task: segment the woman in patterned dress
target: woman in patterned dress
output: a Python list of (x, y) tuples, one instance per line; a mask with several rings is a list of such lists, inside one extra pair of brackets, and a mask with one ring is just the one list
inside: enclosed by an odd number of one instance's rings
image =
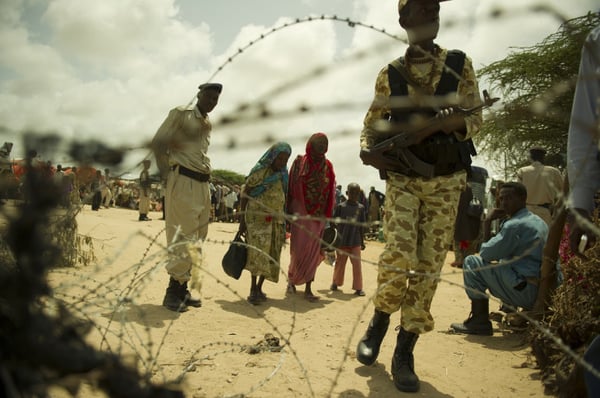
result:
[(246, 178), (241, 197), (241, 210), (243, 215), (240, 222), (240, 232), (245, 233), (248, 246), (247, 260), (245, 269), (251, 273), (251, 283), (250, 294), (247, 299), (254, 306), (268, 299), (262, 289), (265, 279), (277, 283), (279, 278), (281, 249), (285, 241), (285, 223), (284, 214), (288, 180), (287, 162), (291, 153), (291, 146), (283, 141), (275, 144), (265, 152)]

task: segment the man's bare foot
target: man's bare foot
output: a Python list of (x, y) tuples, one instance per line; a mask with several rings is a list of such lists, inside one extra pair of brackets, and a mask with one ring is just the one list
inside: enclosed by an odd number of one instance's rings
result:
[(264, 292), (260, 291), (257, 294), (257, 296), (259, 300), (260, 301), (265, 302), (263, 301), (267, 301), (267, 296)]
[(255, 305), (259, 305), (262, 300), (260, 298), (257, 292), (251, 292), (251, 293), (247, 298), (247, 300), (250, 304)]

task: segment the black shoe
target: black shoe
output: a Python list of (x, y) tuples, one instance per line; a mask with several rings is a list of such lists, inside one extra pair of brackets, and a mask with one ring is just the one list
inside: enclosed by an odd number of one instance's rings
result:
[(182, 289), (183, 293), (182, 301), (183, 301), (185, 305), (193, 307), (198, 308), (202, 306), (202, 304), (201, 300), (193, 297), (187, 287), (187, 282), (185, 282)]
[(414, 359), (413, 350), (419, 335), (414, 333), (408, 332), (401, 327), (397, 339), (397, 343), (392, 360), (391, 372), (394, 383), (397, 389), (404, 392), (417, 392), (420, 387), (420, 382), (418, 377), (414, 371)]
[(179, 312), (184, 312), (188, 310), (187, 306), (182, 299), (182, 287), (184, 286), (172, 278), (170, 278), (169, 285), (166, 291), (163, 301), (162, 305), (168, 309), (172, 311)]
[(330, 290), (332, 291), (336, 291), (338, 290), (338, 286), (334, 283), (330, 286)]
[(361, 288), (360, 290), (356, 290), (354, 294), (357, 296), (365, 296), (366, 294)]
[(487, 320), (478, 320), (471, 316), (462, 323), (452, 323), (450, 327), (456, 333), (465, 334), (476, 335), (493, 336), (493, 329), (491, 321)]
[(364, 365), (372, 365), (376, 360), (380, 350), (380, 346), (389, 326), (389, 319), (390, 315), (375, 309), (375, 313), (369, 324), (367, 331), (358, 344), (356, 351), (357, 360)]
[(486, 299), (473, 299), (471, 302), (471, 312), (467, 320), (462, 323), (452, 323), (450, 327), (457, 333), (466, 334), (491, 336), (493, 333), (492, 323), (489, 319), (489, 301)]
[(168, 309), (172, 311), (179, 312), (184, 312), (188, 311), (187, 305), (182, 301), (179, 298), (176, 294), (167, 290), (162, 305)]

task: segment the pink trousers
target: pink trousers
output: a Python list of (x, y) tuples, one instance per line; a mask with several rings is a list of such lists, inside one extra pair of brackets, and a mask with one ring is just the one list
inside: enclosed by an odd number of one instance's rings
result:
[(333, 283), (339, 286), (343, 286), (346, 264), (349, 257), (352, 265), (353, 282), (352, 289), (355, 290), (362, 290), (363, 288), (361, 257), (361, 246), (353, 246), (349, 247), (345, 247), (341, 247), (337, 249), (336, 254), (337, 254), (334, 268), (333, 279)]

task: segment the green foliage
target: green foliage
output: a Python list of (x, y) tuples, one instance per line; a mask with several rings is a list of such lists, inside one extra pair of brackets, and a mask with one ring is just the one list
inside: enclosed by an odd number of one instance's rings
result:
[(493, 63), (477, 71), (480, 78), (489, 82), (494, 95), (501, 93), (503, 107), (488, 112), (482, 130), (475, 140), (480, 151), (492, 154), (490, 158), (495, 159), (499, 169), (505, 169), (506, 175), (512, 175), (516, 169), (528, 162), (527, 155), (530, 146), (542, 146), (548, 150), (547, 163), (562, 167), (566, 152), (568, 128), (581, 51), (584, 40), (591, 29), (600, 23), (600, 14), (590, 14), (567, 21), (554, 33), (534, 46), (521, 48), (509, 54), (505, 59)]
[(224, 183), (230, 186), (237, 185), (241, 186), (245, 180), (245, 176), (235, 172), (228, 170), (221, 169), (212, 170), (211, 177), (213, 182)]

